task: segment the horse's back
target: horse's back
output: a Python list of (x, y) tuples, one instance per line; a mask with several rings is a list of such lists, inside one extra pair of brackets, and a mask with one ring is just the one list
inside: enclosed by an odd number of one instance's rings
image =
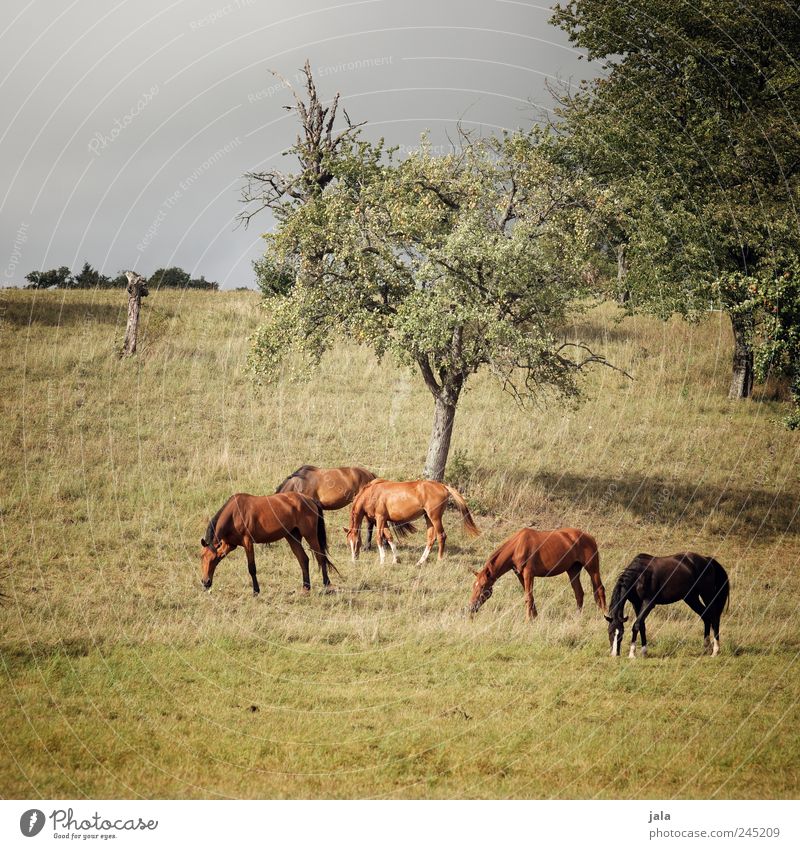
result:
[(597, 553), (597, 545), (593, 537), (581, 529), (570, 527), (542, 530), (527, 527), (519, 530), (496, 550), (493, 556), (500, 559), (511, 557), (518, 568), (523, 564), (530, 562), (538, 564), (547, 572), (555, 568), (562, 572), (577, 562), (585, 566)]
[(573, 527), (564, 527), (554, 529), (540, 530), (532, 528), (524, 528), (517, 532), (517, 535), (533, 548), (540, 548), (544, 546), (558, 547), (565, 550), (574, 549), (585, 549), (597, 552), (597, 544), (594, 537), (581, 529)]
[(288, 492), (306, 492), (309, 488), (313, 487), (313, 482), (309, 479), (312, 474), (319, 471), (317, 466), (306, 464), (300, 467), (290, 474), (276, 489), (276, 494)]

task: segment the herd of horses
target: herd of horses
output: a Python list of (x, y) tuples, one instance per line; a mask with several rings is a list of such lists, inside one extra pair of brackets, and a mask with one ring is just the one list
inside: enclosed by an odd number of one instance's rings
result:
[[(362, 467), (320, 468), (305, 464), (286, 478), (273, 495), (257, 496), (241, 493), (233, 494), (210, 521), (202, 541), (201, 578), (204, 589), (210, 590), (218, 563), (240, 545), (245, 551), (254, 594), (259, 595), (254, 546), (285, 539), (302, 568), (302, 593), (310, 592), (309, 558), (302, 544), (306, 543), (318, 563), (325, 591), (332, 591), (329, 570), (339, 574), (329, 558), (324, 512), (351, 505), (349, 526), (344, 529), (353, 561), (358, 559), (362, 546), (362, 525), (367, 522), (367, 549), (375, 538), (381, 563), (385, 563), (386, 545), (397, 563), (395, 539), (416, 531), (414, 522), (422, 518), (426, 526), (426, 545), (416, 565), (424, 564), (436, 542), (440, 562), (444, 556), (446, 537), (442, 519), (447, 506), (451, 501), (459, 511), (466, 531), (473, 536), (481, 534), (462, 495), (452, 487), (434, 480), (394, 481), (381, 479)], [(642, 656), (647, 652), (645, 620), (655, 606), (684, 600), (704, 623), (704, 650), (715, 656), (719, 653), (719, 628), (721, 615), (729, 599), (729, 579), (723, 567), (714, 558), (691, 552), (659, 557), (639, 553), (622, 572), (614, 588), (608, 608), (601, 576), (597, 543), (591, 535), (574, 527), (542, 531), (524, 527), (501, 544), (475, 574), (468, 609), (472, 616), (491, 597), (495, 582), (507, 572), (513, 572), (523, 586), (528, 620), (537, 616), (533, 593), (534, 578), (567, 574), (580, 612), (585, 598), (579, 575), (584, 569), (590, 577), (595, 603), (606, 617), (611, 656), (619, 656), (624, 630), (626, 603), (630, 603), (635, 613), (629, 657), (635, 657), (637, 637), (641, 643)]]

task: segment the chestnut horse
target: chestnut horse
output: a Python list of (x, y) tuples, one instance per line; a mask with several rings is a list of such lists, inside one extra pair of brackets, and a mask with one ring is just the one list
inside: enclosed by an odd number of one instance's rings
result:
[(538, 531), (531, 528), (523, 528), (511, 536), (494, 551), (480, 571), (472, 570), (476, 577), (473, 585), (469, 608), (470, 613), (475, 614), (492, 594), (495, 581), (508, 571), (513, 571), (524, 589), (528, 619), (532, 621), (537, 615), (533, 594), (533, 582), (535, 577), (549, 577), (567, 572), (575, 595), (578, 611), (582, 610), (584, 594), (580, 581), (580, 572), (583, 567), (590, 576), (596, 605), (605, 613), (606, 609), (605, 592), (599, 569), (599, 556), (596, 542), (592, 536), (576, 528), (565, 528), (543, 531)]
[(393, 563), (397, 563), (395, 546), (389, 528), (390, 524), (399, 536), (408, 531), (410, 521), (424, 516), (427, 528), (426, 546), (416, 565), (420, 565), (428, 559), (434, 540), (438, 540), (438, 561), (444, 557), (446, 535), (442, 523), (442, 516), (450, 498), (461, 514), (465, 528), (473, 537), (481, 534), (474, 522), (464, 498), (452, 487), (436, 481), (422, 480), (400, 482), (376, 479), (361, 490), (354, 500), (351, 510), (350, 526), (345, 530), (354, 562), (358, 558), (361, 546), (361, 525), (364, 518), (376, 524), (380, 563), (384, 562), (384, 543), (388, 543), (392, 551)]
[[(684, 552), (675, 555), (659, 557), (641, 553), (622, 571), (612, 594), (610, 616), (606, 616), (612, 656), (618, 656), (624, 632), (624, 622), (628, 620), (623, 615), (626, 601), (630, 602), (637, 615), (632, 627), (632, 638), (629, 657), (634, 658), (637, 635), (641, 636), (642, 656), (647, 653), (645, 620), (653, 607), (683, 600), (704, 622), (704, 649), (716, 657), (719, 651), (719, 628), (721, 615), (729, 599), (730, 586), (727, 572), (714, 558), (692, 552)], [(709, 637), (713, 627), (713, 646)]]
[(201, 541), (203, 549), (201, 557), (202, 583), (205, 589), (210, 590), (216, 568), (220, 561), (238, 546), (242, 546), (245, 551), (255, 597), (259, 594), (254, 549), (255, 543), (269, 543), (285, 539), (301, 567), (304, 593), (310, 591), (309, 560), (300, 540), (305, 540), (316, 557), (326, 589), (330, 586), (328, 567), (336, 571), (327, 554), (327, 540), (322, 508), (317, 501), (297, 493), (290, 493), (260, 496), (239, 493), (230, 497), (210, 521), (205, 536)]
[[(361, 488), (376, 478), (372, 472), (360, 466), (346, 466), (330, 468), (322, 468), (311, 465), (303, 465), (286, 478), (276, 489), (276, 493), (287, 492), (297, 492), (317, 500), (325, 510), (338, 510), (350, 504)], [(374, 523), (369, 523), (368, 528), (367, 548), (371, 547)]]

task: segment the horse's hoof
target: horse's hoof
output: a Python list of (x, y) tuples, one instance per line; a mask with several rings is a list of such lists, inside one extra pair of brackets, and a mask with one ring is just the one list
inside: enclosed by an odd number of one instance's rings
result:
[(260, 593), (260, 591), (254, 591), (253, 593), (253, 597), (258, 597)]
[(334, 594), (337, 592), (336, 588), (331, 585), (324, 587), (324, 591), (323, 589), (324, 594)]
[(306, 587), (304, 587), (300, 590), (300, 594), (306, 596), (310, 594), (310, 588)]

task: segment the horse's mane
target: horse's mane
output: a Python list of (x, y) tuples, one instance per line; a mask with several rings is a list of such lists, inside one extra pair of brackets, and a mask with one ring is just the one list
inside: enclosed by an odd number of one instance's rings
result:
[(310, 465), (303, 465), (297, 469), (284, 479), (275, 490), (276, 494), (282, 492), (283, 488), (291, 479), (296, 478), (304, 479), (309, 471), (315, 471), (317, 467)]
[(207, 529), (205, 537), (206, 542), (212, 547), (214, 546), (214, 541), (217, 535), (216, 528), (217, 521), (225, 508), (233, 498), (231, 495), (224, 503), (214, 516), (210, 520)]
[(610, 612), (612, 616), (617, 612), (621, 613), (629, 591), (631, 587), (649, 564), (651, 556), (647, 554), (640, 553), (623, 571), (620, 575), (616, 583), (611, 597), (610, 606)]

